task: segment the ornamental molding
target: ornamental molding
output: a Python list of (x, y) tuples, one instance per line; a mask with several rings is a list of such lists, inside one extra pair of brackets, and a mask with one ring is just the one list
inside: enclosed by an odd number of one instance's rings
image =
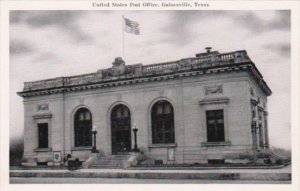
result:
[(32, 116), (34, 120), (35, 119), (41, 119), (52, 118), (52, 113), (48, 112), (43, 112), (45, 113), (38, 113)]
[(200, 101), (199, 102), (200, 106), (214, 104), (228, 104), (229, 102), (229, 98), (214, 98), (212, 99), (204, 99)]
[[(115, 58), (112, 64), (112, 67), (105, 69), (101, 69), (94, 73), (65, 77), (61, 77), (36, 81), (26, 82), (25, 81), (23, 91), (17, 93), (22, 97), (38, 96), (61, 93), (72, 91), (79, 91), (124, 85), (129, 84), (149, 82), (173, 79), (174, 78), (180, 78), (205, 75), (213, 75), (219, 73), (228, 73), (233, 72), (246, 71), (254, 82), (264, 91), (267, 96), (272, 93), (258, 70), (247, 54), (246, 50), (239, 50), (234, 52), (220, 53), (216, 51), (196, 54), (196, 57), (184, 58), (179, 60), (167, 62), (148, 65), (144, 65), (140, 63), (132, 65), (125, 65), (125, 61), (120, 57)], [(209, 88), (206, 92), (212, 94), (220, 92), (221, 88), (213, 89)]]
[(258, 106), (258, 110), (261, 112), (264, 112), (264, 108), (260, 106)]
[(150, 148), (173, 148), (177, 147), (177, 143), (168, 143), (166, 144), (151, 144), (147, 147)]
[(48, 111), (49, 109), (49, 105), (46, 103), (42, 103), (44, 104), (38, 104), (37, 107), (37, 112), (39, 112)]
[(260, 74), (258, 70), (254, 64), (251, 64), (252, 67), (249, 68), (249, 73), (253, 78), (255, 82), (263, 91), (267, 96), (269, 96), (273, 93), (272, 92), (266, 83), (263, 79), (262, 75)]
[(205, 95), (214, 94), (222, 94), (223, 92), (223, 90), (222, 85), (216, 85), (212, 86), (207, 86), (203, 89), (205, 89)]
[(225, 141), (223, 142), (202, 142), (201, 145), (203, 147), (209, 147), (224, 146), (231, 146), (231, 142), (229, 141)]
[(253, 99), (250, 100), (250, 101), (252, 105), (257, 106), (255, 105), (259, 105), (258, 104), (257, 100)]
[[(75, 92), (103, 88), (107, 88), (117, 86), (128, 85), (140, 83), (145, 83), (149, 82), (162, 81), (179, 78), (198, 76), (210, 75), (218, 73), (227, 73), (239, 71), (249, 71), (247, 70), (253, 66), (247, 62), (242, 64), (228, 65), (223, 68), (218, 67), (216, 68), (209, 68), (198, 70), (190, 70), (178, 73), (166, 74), (154, 76), (142, 76), (136, 77), (132, 76), (126, 79), (124, 76), (115, 77), (115, 79), (109, 78), (102, 78), (105, 80), (96, 83), (87, 81), (83, 82), (78, 85), (74, 85), (68, 80), (62, 80), (65, 81), (69, 81), (69, 84), (67, 83), (62, 86), (54, 86), (53, 88), (45, 87), (45, 89), (38, 88), (33, 90), (26, 90), (22, 92), (18, 92), (18, 95), (25, 97), (39, 96), (69, 92)], [(218, 93), (222, 92), (222, 86), (218, 86), (214, 87), (208, 87), (207, 94), (213, 94), (213, 92)], [(118, 72), (121, 73), (122, 68), (119, 68), (124, 65), (120, 63), (116, 66)], [(56, 79), (56, 81), (60, 81)]]

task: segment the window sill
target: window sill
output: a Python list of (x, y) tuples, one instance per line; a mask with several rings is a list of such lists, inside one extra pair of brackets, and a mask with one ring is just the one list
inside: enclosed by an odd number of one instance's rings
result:
[(76, 147), (72, 148), (72, 151), (76, 151), (85, 150), (91, 150), (92, 148), (92, 146), (83, 146), (81, 147)]
[(170, 143), (168, 144), (152, 144), (147, 147), (151, 148), (170, 148), (177, 147), (177, 143)]
[(230, 141), (227, 141), (223, 142), (202, 142), (201, 145), (203, 147), (207, 147), (222, 146), (230, 146), (231, 144), (231, 142)]
[(52, 150), (52, 148), (37, 148), (33, 150), (36, 152), (51, 152)]

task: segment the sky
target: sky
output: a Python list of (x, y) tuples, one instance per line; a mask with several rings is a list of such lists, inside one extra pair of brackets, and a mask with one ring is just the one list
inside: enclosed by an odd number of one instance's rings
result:
[[(269, 125), (269, 136), (271, 146), (290, 149), (291, 145), (291, 76), (291, 46), (290, 42), (291, 32), (290, 11), (283, 10), (245, 11), (199, 11), (10, 11), (10, 18), (10, 139), (23, 136), (24, 121), (23, 114), (24, 110), (22, 99), (15, 93), (23, 90), (23, 82), (66, 76), (76, 75), (95, 72), (99, 69), (110, 68), (115, 57), (122, 56), (127, 65), (141, 63), (145, 65), (175, 60), (183, 58), (194, 57), (196, 53), (205, 52), (204, 48), (209, 46), (222, 53), (245, 49), (263, 76), (273, 93), (268, 99)], [(135, 35), (122, 32), (122, 15), (139, 23), (141, 34)], [(123, 49), (123, 34), (124, 36), (124, 52)]]

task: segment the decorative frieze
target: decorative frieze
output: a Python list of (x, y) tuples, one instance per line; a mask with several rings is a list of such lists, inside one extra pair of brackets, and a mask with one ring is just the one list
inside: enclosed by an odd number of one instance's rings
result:
[(39, 119), (52, 118), (52, 114), (49, 112), (45, 113), (38, 113), (32, 116), (34, 120), (35, 119)]
[(222, 94), (223, 90), (222, 85), (217, 85), (213, 86), (206, 86), (205, 89), (205, 95), (214, 94)]
[(44, 111), (48, 111), (49, 109), (49, 105), (46, 103), (42, 104), (38, 104), (37, 107), (37, 111), (39, 112)]
[(204, 99), (200, 101), (199, 102), (200, 105), (203, 106), (201, 105), (216, 104), (228, 104), (229, 102), (229, 98), (214, 98), (212, 99)]

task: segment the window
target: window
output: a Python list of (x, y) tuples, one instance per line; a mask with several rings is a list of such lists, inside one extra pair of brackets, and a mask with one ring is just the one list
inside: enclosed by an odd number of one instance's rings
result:
[(262, 112), (260, 110), (259, 115), (259, 120), (262, 120)]
[(75, 147), (84, 146), (92, 146), (92, 116), (89, 110), (85, 108), (81, 108), (76, 112), (74, 120), (75, 136)]
[(175, 143), (174, 121), (174, 114), (173, 107), (168, 101), (162, 100), (157, 102), (153, 105), (153, 106), (151, 110), (152, 132), (152, 140), (153, 144), (160, 144)]
[(41, 123), (39, 124), (38, 125), (38, 148), (48, 148), (48, 123)]
[(259, 132), (259, 144), (262, 148), (263, 144), (263, 135), (262, 128), (262, 124), (259, 124), (258, 130)]
[(117, 154), (123, 152), (129, 152), (131, 149), (131, 124), (130, 111), (128, 107), (122, 104), (119, 104), (112, 109), (111, 116), (111, 126), (112, 154)]
[(223, 142), (225, 141), (224, 132), (224, 123), (223, 110), (208, 110), (210, 111), (206, 111), (207, 129), (207, 142)]
[(252, 118), (253, 120), (256, 116), (256, 113), (254, 109), (252, 111)]

